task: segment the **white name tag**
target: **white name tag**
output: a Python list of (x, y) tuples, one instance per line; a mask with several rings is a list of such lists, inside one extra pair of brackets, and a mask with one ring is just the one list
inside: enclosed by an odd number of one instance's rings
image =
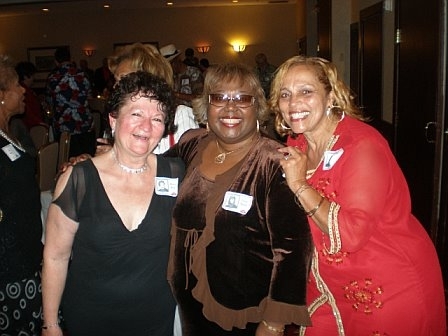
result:
[(158, 195), (166, 196), (175, 197), (178, 195), (178, 178), (159, 177), (155, 177), (155, 193)]
[(341, 147), (339, 150), (333, 151), (325, 151), (324, 156), (323, 166), (323, 170), (330, 170), (339, 159), (342, 155), (344, 151)]
[(252, 205), (253, 197), (249, 195), (227, 191), (224, 197), (224, 201), (221, 207), (226, 210), (238, 213), (245, 215), (250, 209)]
[(11, 161), (15, 161), (16, 160), (21, 156), (17, 149), (11, 144), (8, 144), (2, 148), (3, 151), (8, 157)]

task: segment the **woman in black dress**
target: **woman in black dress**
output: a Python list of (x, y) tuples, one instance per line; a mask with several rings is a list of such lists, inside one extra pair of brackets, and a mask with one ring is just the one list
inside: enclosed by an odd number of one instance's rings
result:
[(0, 335), (12, 336), (23, 335), (40, 335), (41, 303), (40, 274), (39, 274), (42, 257), (42, 226), (40, 214), (40, 194), (35, 175), (35, 161), (13, 137), (8, 130), (8, 122), (12, 116), (24, 112), (24, 90), (18, 82), (18, 77), (12, 64), (7, 57), (0, 55)]
[[(175, 201), (183, 169), (181, 160), (159, 157), (151, 153), (163, 135), (172, 130), (175, 107), (173, 92), (165, 81), (146, 72), (136, 72), (125, 76), (119, 81), (109, 101), (111, 111), (109, 119), (114, 136), (114, 146), (107, 154), (95, 157), (70, 168), (61, 175), (55, 191), (55, 199), (49, 209), (44, 256), (43, 279), (44, 336), (61, 334), (57, 312), (61, 302), (63, 315), (70, 336), (103, 336), (144, 335), (165, 336), (172, 335), (175, 303), (166, 279), (171, 211)], [(160, 180), (167, 181), (169, 192), (159, 192), (156, 187)]]

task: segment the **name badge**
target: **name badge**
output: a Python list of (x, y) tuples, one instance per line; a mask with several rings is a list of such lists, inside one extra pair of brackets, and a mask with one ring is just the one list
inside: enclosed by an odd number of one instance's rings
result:
[(224, 200), (222, 206), (223, 209), (245, 215), (250, 209), (252, 205), (253, 197), (249, 195), (227, 191), (224, 197)]
[(159, 177), (155, 177), (155, 193), (158, 195), (174, 197), (177, 197), (178, 193), (178, 178)]
[(7, 155), (10, 160), (13, 161), (17, 160), (21, 155), (20, 154), (17, 150), (12, 144), (8, 144), (2, 148), (3, 152)]
[(341, 147), (339, 150), (333, 151), (325, 151), (324, 155), (323, 166), (323, 170), (330, 170), (339, 159), (342, 155), (344, 151)]

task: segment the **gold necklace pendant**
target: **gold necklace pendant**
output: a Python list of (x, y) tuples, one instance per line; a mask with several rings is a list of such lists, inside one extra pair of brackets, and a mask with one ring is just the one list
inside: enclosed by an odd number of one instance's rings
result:
[(225, 154), (224, 152), (219, 154), (214, 158), (214, 162), (217, 164), (221, 164), (225, 161), (226, 157), (226, 152)]
[(217, 140), (216, 141), (217, 148), (220, 153), (216, 156), (215, 155), (214, 161), (216, 164), (220, 164), (224, 163), (225, 160), (227, 155), (231, 154), (243, 148), (243, 146), (231, 151), (226, 152), (222, 150)]

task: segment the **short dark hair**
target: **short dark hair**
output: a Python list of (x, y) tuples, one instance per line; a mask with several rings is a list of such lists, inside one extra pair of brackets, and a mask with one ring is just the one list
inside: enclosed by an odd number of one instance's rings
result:
[(209, 61), (208, 59), (204, 58), (202, 58), (199, 63), (201, 63), (199, 64), (205, 68), (208, 68), (210, 66)]
[(185, 56), (189, 57), (194, 56), (194, 50), (191, 48), (187, 48), (185, 51)]
[(107, 103), (107, 106), (111, 116), (115, 118), (119, 117), (119, 112), (129, 99), (133, 99), (137, 97), (147, 97), (158, 101), (160, 109), (165, 113), (165, 128), (164, 137), (169, 133), (173, 133), (176, 129), (174, 122), (175, 111), (177, 106), (173, 90), (165, 80), (148, 72), (142, 71), (136, 71), (128, 74), (124, 76), (116, 83)]
[(37, 70), (34, 64), (30, 62), (25, 61), (21, 61), (23, 62), (19, 62), (16, 66), (15, 69), (19, 77), (19, 81), (23, 81), (25, 78), (26, 77), (30, 77), (35, 74)]
[(62, 47), (58, 47), (55, 52), (54, 57), (55, 55), (55, 60), (60, 63), (62, 62), (66, 62), (71, 60), (71, 56), (69, 47), (68, 46), (64, 46)]

